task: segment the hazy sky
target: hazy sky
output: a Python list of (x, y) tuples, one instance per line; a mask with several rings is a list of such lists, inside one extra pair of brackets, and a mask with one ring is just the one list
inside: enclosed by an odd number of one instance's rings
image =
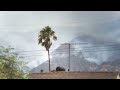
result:
[[(1, 45), (10, 45), (16, 49), (18, 51), (23, 51), (42, 50), (46, 50), (40, 46), (37, 41), (38, 32), (44, 27), (48, 25), (55, 31), (58, 38), (58, 40), (54, 42), (53, 41), (53, 45), (51, 49), (58, 47), (58, 45), (62, 44), (71, 40), (77, 35), (81, 33), (87, 34), (93, 36), (97, 38), (106, 39), (117, 42), (119, 43), (120, 41), (120, 12), (118, 11), (0, 11), (0, 41)], [(33, 66), (35, 66), (44, 61), (48, 58), (46, 57), (30, 57), (26, 60), (28, 60), (32, 63), (28, 64), (32, 67)]]

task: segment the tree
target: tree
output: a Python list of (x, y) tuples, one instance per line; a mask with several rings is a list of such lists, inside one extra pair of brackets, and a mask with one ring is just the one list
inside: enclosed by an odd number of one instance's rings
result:
[(10, 48), (9, 46), (9, 48), (1, 47), (0, 50), (0, 79), (27, 79), (29, 74), (30, 73), (25, 73), (24, 74), (23, 69), (28, 68), (24, 65), (26, 64), (22, 61), (19, 61), (19, 58), (17, 54), (15, 53), (11, 53), (12, 50), (14, 50), (14, 48)]
[(56, 38), (55, 33), (49, 26), (46, 26), (46, 27), (42, 29), (39, 33), (38, 38), (38, 44), (40, 44), (45, 47), (48, 52), (49, 66), (49, 73), (50, 71), (50, 57), (49, 50), (52, 44), (51, 39), (52, 38), (54, 39), (52, 40), (57, 40), (57, 36)]

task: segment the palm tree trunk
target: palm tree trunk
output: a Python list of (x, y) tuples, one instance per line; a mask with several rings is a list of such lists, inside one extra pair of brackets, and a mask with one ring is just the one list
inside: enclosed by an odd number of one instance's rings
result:
[(48, 49), (48, 53), (49, 63), (49, 73), (50, 71), (50, 56), (49, 51)]

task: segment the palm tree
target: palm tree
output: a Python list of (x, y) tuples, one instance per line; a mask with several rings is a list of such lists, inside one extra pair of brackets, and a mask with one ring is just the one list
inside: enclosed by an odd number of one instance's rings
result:
[(49, 73), (50, 71), (50, 57), (49, 50), (52, 44), (51, 39), (52, 38), (54, 39), (52, 40), (57, 40), (57, 36), (56, 38), (55, 33), (49, 26), (46, 26), (46, 27), (42, 29), (39, 33), (38, 38), (38, 44), (40, 44), (45, 47), (48, 52), (49, 66)]

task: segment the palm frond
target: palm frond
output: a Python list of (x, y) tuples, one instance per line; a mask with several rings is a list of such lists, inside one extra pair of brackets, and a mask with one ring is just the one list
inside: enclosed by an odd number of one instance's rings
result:
[(38, 37), (39, 38), (42, 36), (39, 34)]
[(53, 36), (53, 40), (57, 40), (57, 37), (55, 36)]
[(46, 42), (49, 42), (50, 40), (50, 38), (48, 36), (46, 39)]
[(51, 28), (52, 27), (47, 26), (46, 27), (42, 29), (39, 33), (38, 38), (38, 43), (40, 44), (41, 42), (41, 45), (45, 47), (47, 51), (49, 50), (52, 45), (52, 43), (50, 39), (51, 39), (52, 36), (53, 38), (53, 40), (57, 40), (57, 36), (56, 38), (55, 33)]
[(45, 42), (42, 42), (41, 45), (44, 46), (45, 46)]
[(54, 36), (55, 32), (53, 31), (51, 31), (50, 34), (50, 36)]
[(38, 44), (42, 43), (42, 38), (39, 38), (38, 40)]

